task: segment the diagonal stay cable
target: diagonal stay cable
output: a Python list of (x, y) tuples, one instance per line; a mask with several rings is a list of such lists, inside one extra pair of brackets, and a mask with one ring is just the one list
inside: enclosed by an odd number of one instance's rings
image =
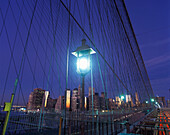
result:
[[(38, 39), (43, 50), (45, 50), (43, 46), (42, 47), (42, 42), (38, 37)], [(37, 35), (37, 33), (36, 29), (33, 24), (33, 28), (35, 31)], [(46, 53), (45, 54), (47, 57), (47, 59), (50, 65), (50, 59), (49, 61), (48, 57)], [(30, 35), (31, 42), (33, 43), (33, 48), (34, 46), (34, 44)], [(54, 71), (53, 67), (52, 70), (55, 75), (56, 73)], [(48, 46), (50, 49), (52, 52), (52, 48), (49, 47), (51, 46)], [(55, 48), (56, 53), (57, 51), (55, 46)], [(43, 70), (44, 73), (44, 70), (42, 66), (41, 66)], [(29, 12), (27, 10), (26, 8), (26, 12)], [(35, 54), (39, 57), (37, 54), (37, 53)], [(44, 25), (43, 28), (45, 28)], [(40, 62), (39, 60), (40, 64), (42, 63)], [(36, 22), (36, 17), (35, 20)], [(42, 33), (43, 35), (43, 30)], [(47, 78), (46, 74), (45, 75)], [(37, 51), (36, 49), (35, 51)], [(51, 20), (51, 19), (50, 18), (50, 20)], [(24, 20), (24, 22), (25, 22), (25, 21)], [(37, 21), (37, 23), (38, 23), (38, 22)], [(43, 23), (42, 24), (43, 26)], [(52, 33), (51, 32), (51, 34), (52, 34)], [(46, 39), (45, 38), (45, 40), (46, 40)], [(55, 76), (56, 78), (56, 75)], [(48, 79), (47, 80), (48, 82)]]
[(122, 26), (127, 37), (130, 47), (134, 57), (137, 67), (141, 76), (142, 80), (144, 84), (149, 98), (150, 98), (150, 96), (148, 92), (148, 90), (146, 86), (145, 82), (142, 75), (138, 62), (133, 49), (131, 43), (127, 32), (125, 26), (123, 22), (123, 20), (121, 16), (118, 8), (117, 5), (116, 1), (114, 0), (114, 2), (116, 9), (117, 12), (120, 20), (122, 24)]
[(147, 76), (147, 80), (148, 79), (151, 90), (151, 91), (153, 95), (151, 96), (154, 96), (153, 90), (150, 82), (149, 76), (148, 76), (146, 68), (141, 54), (137, 40), (132, 26), (129, 15), (128, 14), (124, 0), (122, 1), (124, 2), (122, 2), (127, 15), (128, 21), (133, 34), (133, 36), (137, 45), (137, 49), (138, 47), (139, 54), (141, 58), (144, 69)]
[[(21, 13), (19, 18), (18, 25), (16, 22), (17, 28), (17, 30), (15, 35), (13, 48), (12, 49), (8, 34), (5, 24), (4, 22), (4, 26), (7, 36), (7, 39), (11, 54), (10, 60), (8, 68), (6, 77), (5, 81), (4, 88), (2, 95), (1, 104), (2, 104), (5, 92), (8, 79), (10, 69), (12, 60), (13, 62), (16, 74), (17, 76), (18, 74), (15, 62), (13, 55), (14, 50), (16, 43), (15, 45), (18, 32), (19, 26), (19, 25), (21, 17)], [(21, 91), (22, 91), (21, 87), (21, 83), (19, 80), (19, 83)], [(11, 8), (10, 2), (9, 4), (10, 6), (9, 7)], [(2, 17), (3, 19), (3, 14)], [(4, 21), (5, 17), (3, 20)], [(2, 15), (2, 12), (1, 13)]]
[(21, 71), (22, 65), (25, 58), (25, 55), (28, 44), (28, 40), (30, 35), (30, 32), (33, 20), (36, 8), (37, 4), (37, 0), (36, 0), (33, 12), (32, 11), (32, 16), (30, 22), (28, 31), (26, 41), (24, 47), (24, 51), (22, 55), (22, 58), (19, 70), (19, 72), (15, 81), (14, 90), (13, 88), (13, 93), (15, 96), (17, 86), (18, 84), (19, 78)]
[[(3, 28), (5, 24), (5, 22), (7, 15), (10, 3), (10, 0), (8, 2), (8, 4), (5, 15), (3, 19), (3, 22), (2, 27), (0, 31), (0, 36), (1, 36), (3, 29)], [(0, 9), (1, 10), (1, 7)], [(1, 12), (2, 12), (3, 11), (1, 11)], [(2, 17), (3, 17), (3, 16), (2, 15)]]

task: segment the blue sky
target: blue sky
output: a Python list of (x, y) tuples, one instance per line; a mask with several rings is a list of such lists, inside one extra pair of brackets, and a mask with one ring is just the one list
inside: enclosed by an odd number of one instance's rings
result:
[(170, 100), (170, 95), (169, 91), (170, 87), (170, 1), (168, 0), (162, 0), (164, 1), (156, 0), (125, 0), (125, 2), (134, 31), (136, 35), (139, 46), (142, 54), (147, 71), (154, 91), (154, 94), (160, 96), (165, 96), (167, 100), (169, 98)]
[[(73, 22), (71, 27), (73, 31), (69, 40), (68, 36), (69, 18), (68, 13), (62, 5), (61, 8), (61, 12), (56, 5), (60, 5), (60, 1), (54, 1), (53, 16), (50, 7), (50, 1), (44, 1), (44, 3), (38, 0), (38, 4), (30, 31), (31, 35), (27, 36), (35, 3), (35, 1), (11, 1), (9, 8), (8, 7), (9, 3), (5, 0), (1, 2), (0, 28), (2, 28), (0, 35), (0, 64), (1, 62), (0, 71), (0, 91), (5, 91), (5, 95), (1, 97), (10, 98), (7, 94), (12, 93), (17, 73), (22, 66), (22, 73), (20, 74), (21, 86), (21, 90), (19, 84), (16, 93), (16, 102), (27, 102), (28, 96), (33, 89), (33, 88), (40, 87), (51, 91), (54, 99), (64, 91), (66, 82), (65, 81), (66, 73), (64, 67), (66, 67), (67, 45), (70, 41), (70, 52), (75, 50), (81, 43), (81, 39), (85, 37), (82, 31)], [(169, 99), (168, 89), (170, 89), (170, 24), (170, 1), (168, 4), (168, 0), (161, 1), (155, 0), (145, 1), (147, 0), (125, 0), (125, 2), (139, 45), (155, 95), (164, 96)], [(107, 51), (106, 58), (108, 54), (108, 61), (114, 59), (116, 72), (121, 79), (125, 81), (121, 69), (124, 69), (122, 65), (118, 61), (116, 55), (114, 55), (113, 59), (109, 59), (112, 53), (108, 49), (113, 41), (115, 46), (112, 46), (115, 53), (119, 53), (120, 49), (116, 52), (115, 49), (119, 43), (123, 46), (121, 40), (117, 41), (116, 38), (118, 39), (122, 33), (118, 32), (118, 28), (104, 20), (106, 20), (105, 5), (102, 6), (96, 0), (96, 8), (93, 8), (95, 16), (91, 18), (93, 29), (94, 37), (96, 43), (103, 53)], [(88, 34), (90, 35), (91, 31), (89, 28), (88, 13), (85, 4), (80, 13), (78, 8), (71, 6), (75, 17)], [(69, 77), (71, 78), (68, 82), (68, 87), (72, 89), (79, 86), (81, 77), (76, 72), (76, 66), (69, 66), (70, 68)], [(98, 69), (97, 61), (93, 65), (95, 73), (94, 79), (99, 81), (94, 81), (95, 91), (100, 93), (104, 89)], [(119, 81), (114, 78), (115, 82), (110, 81), (107, 85), (114, 89), (110, 89), (111, 96), (119, 95), (119, 92), (124, 93)], [(106, 35), (102, 31), (95, 26), (101, 26), (101, 20), (105, 21), (104, 25), (108, 25)], [(24, 45), (28, 45), (27, 52), (28, 56), (24, 58), (26, 61), (21, 64), (21, 60), (24, 53)], [(87, 92), (90, 85), (90, 74), (87, 74), (86, 81)], [(55, 21), (57, 25), (57, 31), (54, 39), (52, 31), (54, 31), (53, 24)], [(56, 55), (55, 60), (52, 52), (53, 44), (55, 43), (58, 51), (55, 51)], [(99, 16), (97, 9), (101, 6), (102, 11), (102, 19), (97, 19)], [(109, 44), (107, 49), (102, 49), (105, 42)], [(75, 57), (70, 54), (70, 61), (76, 61)], [(109, 33), (113, 32), (108, 27), (112, 27), (114, 29), (115, 35)], [(13, 49), (14, 60), (11, 56), (11, 46)], [(80, 2), (76, 4), (82, 6), (81, 0)], [(108, 36), (112, 42), (108, 42)], [(23, 90), (24, 96), (20, 95)], [(49, 66), (51, 62), (54, 66)], [(132, 91), (137, 89), (132, 87)], [(28, 42), (26, 41), (27, 37), (29, 37)], [(116, 14), (110, 14), (110, 17)], [(138, 89), (139, 93), (143, 91)], [(4, 19), (5, 21), (5, 25), (3, 25)], [(102, 65), (104, 61), (100, 61)], [(102, 66), (104, 71), (105, 66)], [(96, 57), (94, 55), (94, 62)], [(99, 39), (102, 37), (101, 42)], [(48, 79), (46, 74), (48, 74)]]

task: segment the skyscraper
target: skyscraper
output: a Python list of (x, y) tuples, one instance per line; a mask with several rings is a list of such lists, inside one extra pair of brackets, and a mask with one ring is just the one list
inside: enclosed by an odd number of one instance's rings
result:
[[(89, 88), (89, 96), (91, 96), (92, 94), (92, 88), (90, 86)], [(93, 95), (96, 95), (95, 94), (95, 89), (93, 88)]]
[(100, 107), (102, 110), (106, 110), (106, 101), (104, 101), (108, 99), (105, 99), (105, 95), (104, 92), (101, 92), (100, 103)]
[(54, 110), (55, 108), (55, 104), (56, 106), (57, 99), (53, 99), (49, 97), (47, 101), (47, 107), (45, 107), (49, 110)]
[[(100, 108), (99, 96), (98, 93), (95, 93), (93, 97), (93, 106), (94, 110), (99, 110)], [(89, 98), (89, 110), (92, 110), (92, 95), (90, 95)]]
[(41, 105), (45, 103), (43, 103), (43, 99), (45, 91), (46, 90), (44, 90), (40, 88), (35, 88), (33, 92), (31, 92), (31, 95), (30, 93), (29, 98), (27, 106), (27, 110), (36, 110), (41, 108), (43, 106)]
[(131, 95), (126, 95), (126, 103), (132, 102), (131, 101)]
[(60, 110), (64, 109), (65, 101), (64, 96), (59, 96), (59, 97), (56, 103), (55, 107), (55, 111), (62, 111)]

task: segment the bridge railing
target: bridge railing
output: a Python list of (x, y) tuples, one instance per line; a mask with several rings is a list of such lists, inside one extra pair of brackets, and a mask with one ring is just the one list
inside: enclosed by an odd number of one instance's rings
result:
[(36, 133), (40, 132), (44, 132), (49, 130), (51, 131), (53, 130), (58, 133), (59, 129), (60, 118), (62, 117), (63, 118), (63, 122), (61, 128), (62, 134), (78, 134), (82, 133), (87, 134), (116, 134), (121, 132), (125, 129), (127, 128), (127, 123), (131, 124), (138, 120), (141, 117), (147, 112), (146, 108), (141, 111), (141, 109), (131, 112), (133, 111), (127, 111), (117, 110), (104, 113), (103, 111), (99, 112), (93, 116), (91, 113), (85, 112), (82, 113), (66, 112), (66, 116), (65, 118), (64, 113), (51, 113), (47, 112), (43, 113), (40, 116), (40, 113), (18, 113), (12, 112), (10, 118), (8, 126), (7, 133), (11, 134), (16, 133), (21, 133), (19, 134), (30, 132)]

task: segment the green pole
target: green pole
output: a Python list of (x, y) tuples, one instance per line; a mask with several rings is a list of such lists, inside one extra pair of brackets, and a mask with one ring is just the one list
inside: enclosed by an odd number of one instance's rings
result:
[(9, 104), (8, 108), (5, 107), (6, 110), (7, 108), (7, 112), (4, 125), (3, 128), (2, 135), (5, 135), (7, 126), (8, 124), (10, 114), (11, 108), (13, 101), (14, 97), (14, 93), (12, 93), (11, 98), (11, 100)]
[(92, 63), (92, 57), (90, 55), (91, 59), (90, 57), (91, 67), (91, 86), (92, 100), (92, 135), (94, 133), (93, 128), (94, 130), (94, 110), (93, 97), (94, 96), (93, 93), (93, 76)]

